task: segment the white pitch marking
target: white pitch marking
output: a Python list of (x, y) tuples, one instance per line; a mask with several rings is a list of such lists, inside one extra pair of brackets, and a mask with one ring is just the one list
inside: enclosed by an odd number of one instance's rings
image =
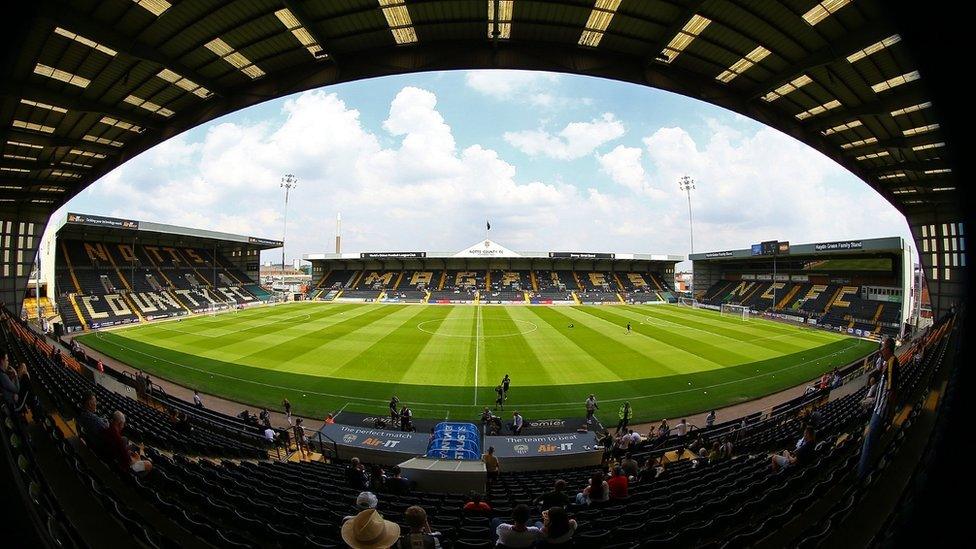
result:
[(474, 379), (474, 399), (473, 404), (477, 406), (478, 386), (479, 362), (480, 350), (480, 344), (481, 340), (480, 336), (481, 332), (481, 305), (476, 305), (476, 337), (475, 341), (476, 349)]

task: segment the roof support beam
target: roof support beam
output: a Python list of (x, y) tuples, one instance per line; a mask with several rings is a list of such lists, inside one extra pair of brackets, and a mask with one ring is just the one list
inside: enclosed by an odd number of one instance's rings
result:
[[(875, 176), (898, 171), (909, 171), (921, 174), (927, 170), (950, 168), (949, 164), (944, 159), (931, 159), (933, 160), (913, 161), (900, 162), (879, 167), (868, 169), (869, 173)], [(941, 174), (943, 177), (947, 174)]]
[(647, 61), (649, 63), (654, 62), (663, 49), (684, 26), (692, 16), (696, 14), (701, 7), (707, 0), (693, 0), (687, 4), (677, 19), (668, 26), (664, 32), (662, 40), (654, 43)]
[(328, 42), (316, 26), (314, 21), (309, 15), (301, 1), (294, 0), (282, 0), (282, 4), (287, 8), (316, 41), (322, 48), (332, 62), (336, 62), (335, 56), (330, 47)]
[(867, 153), (875, 152), (881, 150), (909, 150), (916, 146), (924, 145), (941, 139), (926, 134), (908, 137), (903, 137), (887, 139), (882, 139), (875, 143), (868, 145), (845, 150), (842, 152), (846, 156), (860, 156)]
[(126, 110), (87, 99), (83, 97), (64, 95), (50, 90), (42, 86), (24, 82), (11, 82), (0, 83), (0, 97), (7, 97), (16, 100), (23, 98), (42, 102), (61, 107), (70, 111), (108, 115), (114, 118), (135, 124), (145, 128), (153, 128), (159, 125), (160, 120), (147, 117), (133, 111)]
[(827, 115), (813, 118), (809, 120), (811, 129), (824, 129), (840, 125), (860, 116), (886, 115), (895, 110), (918, 103), (926, 101), (926, 96), (921, 84), (917, 81), (900, 86), (892, 91), (880, 95), (878, 99), (849, 107), (845, 106), (831, 111)]
[(872, 23), (825, 47), (810, 53), (807, 57), (791, 63), (788, 69), (784, 70), (756, 86), (750, 93), (749, 100), (755, 100), (786, 83), (791, 81), (812, 69), (822, 66), (828, 65), (840, 60), (846, 60), (847, 55), (867, 47), (895, 33), (888, 24)]
[(111, 25), (98, 22), (62, 3), (43, 2), (38, 13), (40, 17), (104, 45), (122, 54), (158, 64), (175, 72), (205, 87), (216, 95), (226, 95), (226, 90), (219, 83), (186, 66), (182, 63), (163, 54), (158, 49), (138, 43), (135, 39), (115, 31)]
[(122, 153), (120, 149), (91, 142), (78, 139), (74, 139), (54, 136), (47, 136), (25, 131), (10, 128), (5, 131), (5, 138), (10, 140), (17, 141), (55, 148), (68, 147), (76, 148), (104, 154), (111, 156), (116, 156)]

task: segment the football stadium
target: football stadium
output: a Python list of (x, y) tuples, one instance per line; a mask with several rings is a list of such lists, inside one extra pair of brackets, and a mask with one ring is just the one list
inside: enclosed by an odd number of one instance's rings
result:
[[(950, 95), (959, 78), (943, 53), (957, 26), (936, 8), (876, 0), (181, 0), (39, 0), (5, 17), (0, 175), (0, 383), (0, 472), (12, 547), (384, 548), (389, 547), (914, 547), (960, 533), (963, 525), (943, 522), (946, 495), (971, 478), (963, 445), (968, 276), (965, 229), (970, 207), (957, 187), (968, 166), (956, 162), (964, 107)], [(752, 203), (730, 195), (723, 181), (705, 194), (702, 221), (692, 217), (692, 177), (681, 177), (676, 201), (649, 184), (662, 174), (625, 161), (646, 153), (621, 145), (602, 154), (572, 141), (598, 126), (614, 139), (644, 114), (694, 100), (776, 130), (822, 158), (893, 209), (891, 217), (818, 183), (796, 195), (781, 186), (809, 184), (810, 160), (760, 141), (760, 171), (742, 176)], [(494, 133), (478, 117), (512, 123), (494, 101), (519, 100), (544, 123), (570, 100), (557, 94), (557, 73), (629, 85), (597, 100), (582, 83), (575, 108), (611, 99), (626, 107), (654, 89), (670, 95), (618, 121), (610, 112), (551, 136), (543, 129), (499, 135), (530, 158), (517, 168), (540, 180), (492, 194), (515, 164), (494, 165), (498, 151), (446, 141), (421, 89), (405, 85), (381, 125), (393, 137), (359, 139), (342, 120), (377, 124), (370, 109), (344, 111), (334, 127), (302, 126), (298, 142), (267, 131), (271, 103), (299, 118), (301, 93), (349, 85), (356, 100), (400, 78), (424, 75), (432, 88), (443, 78), (477, 135)], [(282, 212), (256, 186), (290, 151), (335, 138), (340, 154), (281, 177)], [(692, 157), (678, 145), (664, 152), (690, 175), (716, 164), (742, 167), (724, 147), (742, 137), (710, 118), (703, 127), (723, 145)], [(473, 90), (493, 68), (543, 75), (544, 89), (518, 76), (488, 90), (477, 107), (448, 78), (460, 69)], [(567, 162), (580, 178), (604, 177), (633, 191), (622, 203), (598, 182), (574, 191), (546, 158)], [(344, 182), (305, 199), (298, 188), (320, 167)], [(391, 163), (386, 141), (402, 138), (417, 163)], [(323, 234), (324, 221), (351, 204), (346, 233)], [(239, 111), (256, 120), (252, 134), (240, 130)], [(465, 224), (481, 225), (485, 238), (469, 238)], [(669, 144), (645, 137), (648, 153)], [(201, 154), (199, 174), (185, 158)]]

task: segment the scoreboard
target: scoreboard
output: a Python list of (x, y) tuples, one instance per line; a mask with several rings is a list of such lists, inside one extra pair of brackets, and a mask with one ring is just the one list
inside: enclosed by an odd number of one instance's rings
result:
[(770, 241), (765, 241), (751, 246), (752, 255), (765, 256), (772, 256), (788, 254), (790, 253), (790, 245), (789, 241), (780, 241), (772, 240)]

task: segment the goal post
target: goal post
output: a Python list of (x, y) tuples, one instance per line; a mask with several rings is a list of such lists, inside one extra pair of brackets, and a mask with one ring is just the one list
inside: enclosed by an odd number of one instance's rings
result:
[(731, 304), (722, 304), (720, 312), (721, 316), (733, 316), (741, 318), (743, 320), (749, 320), (750, 314), (750, 308), (746, 306)]
[(694, 308), (699, 308), (699, 302), (693, 298), (684, 297), (680, 297), (678, 301), (680, 305), (688, 306)]

